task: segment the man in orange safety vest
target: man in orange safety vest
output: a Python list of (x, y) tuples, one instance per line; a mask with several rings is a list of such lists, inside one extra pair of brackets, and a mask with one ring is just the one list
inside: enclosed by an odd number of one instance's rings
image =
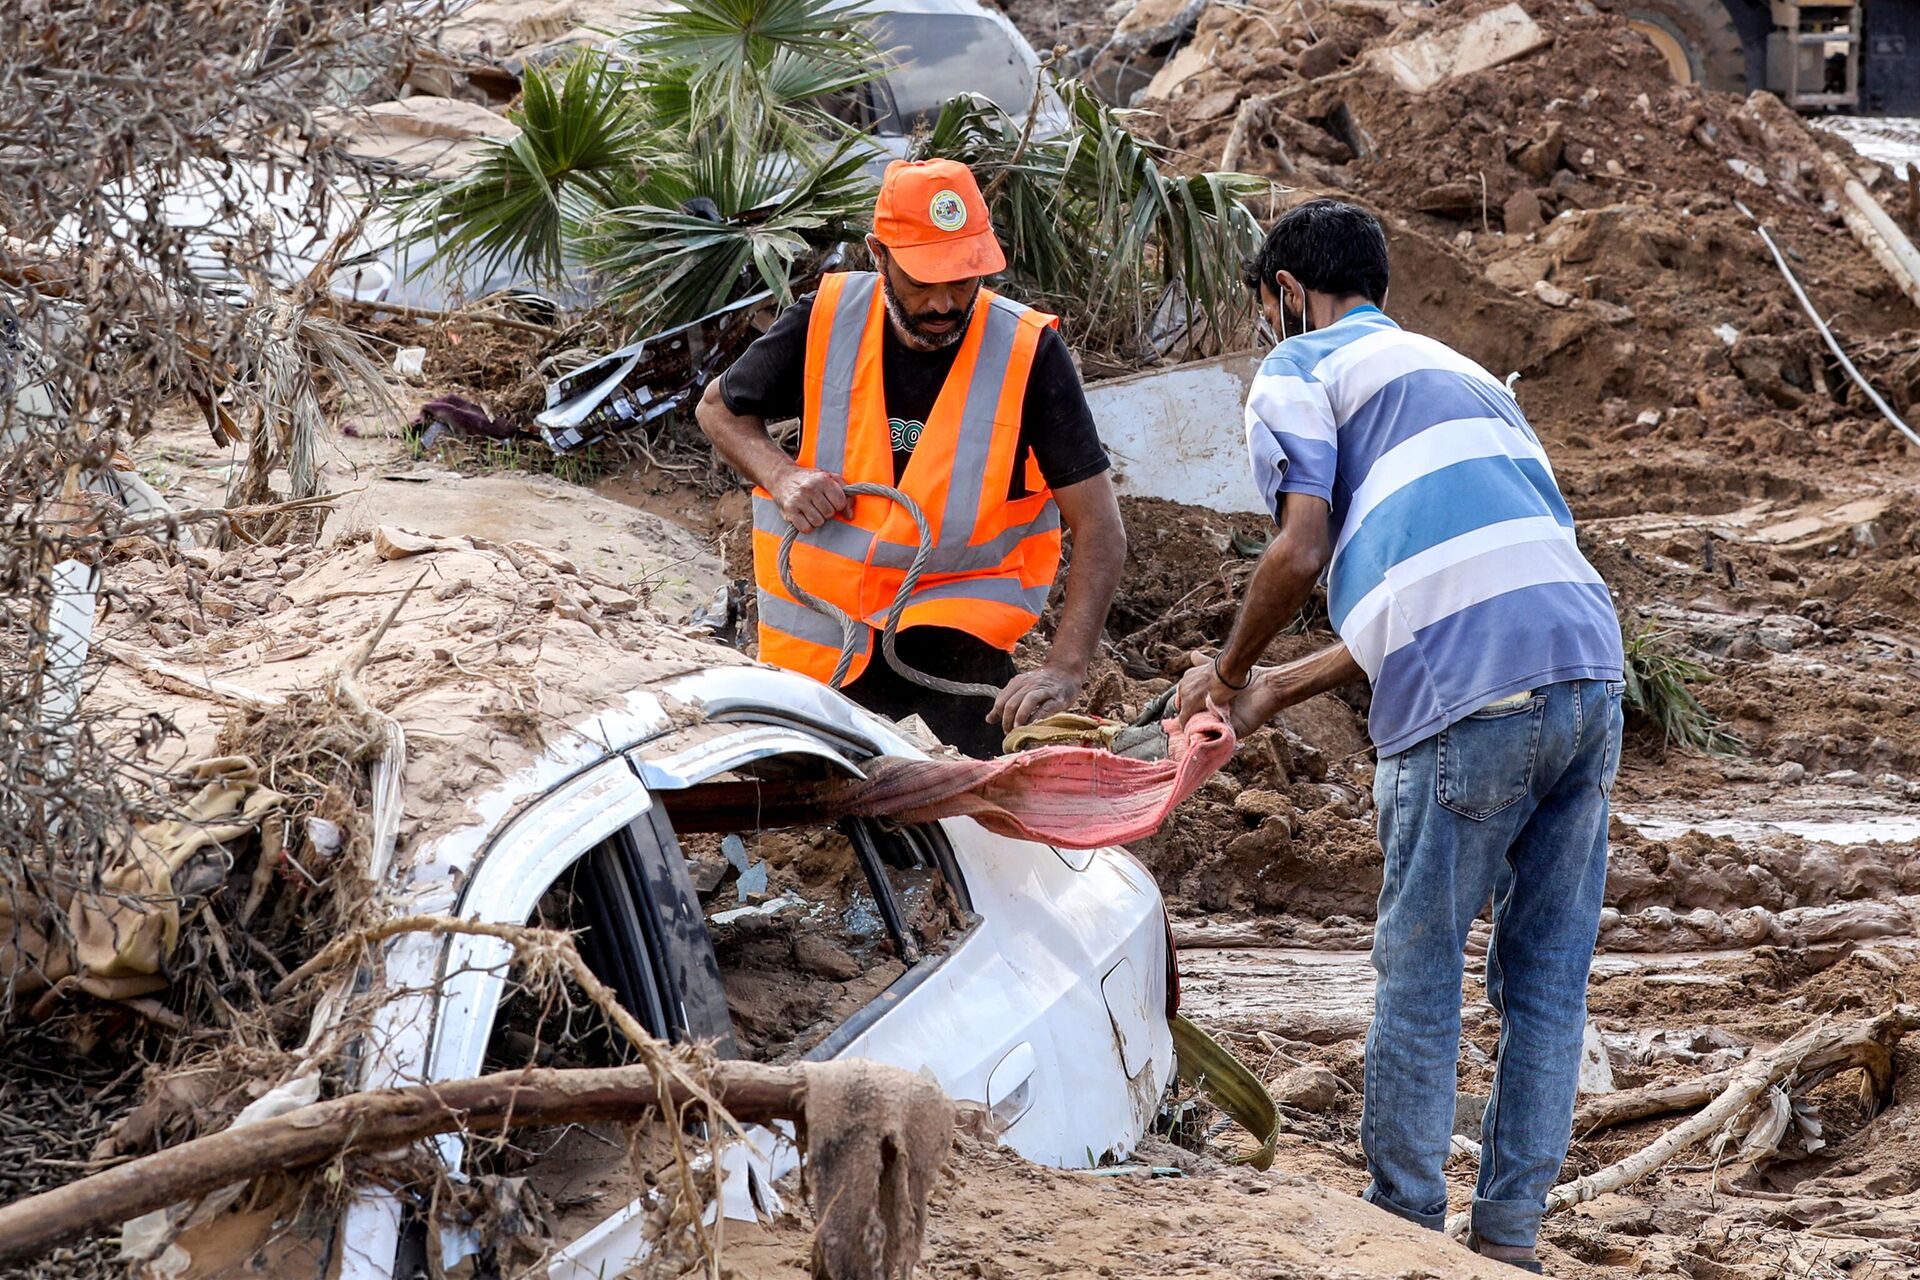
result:
[[(696, 417), (723, 458), (754, 483), (754, 547), (761, 660), (827, 681), (840, 657), (840, 624), (800, 604), (779, 580), (774, 558), (789, 523), (801, 531), (791, 559), (795, 580), (807, 593), (836, 605), (863, 624), (842, 691), (862, 705), (894, 719), (917, 713), (942, 739), (975, 756), (994, 756), (1005, 731), (1071, 707), (1082, 687), (1124, 564), (1126, 541), (1106, 456), (1056, 319), (987, 290), (982, 279), (1004, 269), (1005, 259), (974, 176), (960, 163), (939, 160), (892, 163), (883, 180), (867, 245), (876, 270), (824, 276), (817, 293), (791, 306), (704, 394)], [(887, 498), (845, 493), (854, 481), (895, 487), (917, 501), (931, 526), (931, 556), (901, 617), (896, 653), (906, 664), (943, 679), (1004, 686), (996, 699), (936, 693), (899, 677), (878, 652), (879, 632), (919, 545), (909, 513)], [(1047, 660), (1017, 675), (1011, 651), (1042, 615), (1059, 565), (1063, 526), (1074, 535), (1065, 599)], [(798, 415), (802, 428), (796, 457), (772, 441), (765, 424)]]

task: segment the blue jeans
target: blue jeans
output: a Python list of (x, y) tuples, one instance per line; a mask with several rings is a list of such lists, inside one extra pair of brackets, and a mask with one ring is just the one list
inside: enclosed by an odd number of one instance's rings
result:
[(1372, 959), (1377, 974), (1375, 1013), (1367, 1036), (1362, 1143), (1372, 1181), (1366, 1199), (1422, 1226), (1441, 1228), (1447, 1211), (1444, 1169), (1455, 1117), (1464, 947), (1470, 924), (1491, 897), (1493, 930), (1487, 957), (1487, 995), (1501, 1025), (1494, 1086), (1484, 1114), (1480, 1170), (1472, 1207), (1473, 1229), (1484, 1241), (1533, 1246), (1545, 1201), (1567, 1152), (1586, 1014), (1586, 986), (1606, 878), (1609, 795), (1618, 766), (1623, 684), (1584, 679), (1545, 686), (1524, 702), (1480, 711), (1378, 764), (1374, 785), (1385, 864)]

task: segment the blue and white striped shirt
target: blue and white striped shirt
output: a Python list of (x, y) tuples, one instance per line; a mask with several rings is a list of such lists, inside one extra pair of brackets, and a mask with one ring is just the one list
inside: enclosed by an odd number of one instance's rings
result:
[(1288, 339), (1267, 355), (1249, 393), (1245, 425), (1255, 480), (1278, 520), (1283, 493), (1319, 496), (1330, 504), (1329, 609), (1335, 628), (1374, 686), (1369, 732), (1382, 756), (1404, 750), (1491, 702), (1547, 684), (1576, 679), (1620, 679), (1623, 661), (1620, 632), (1607, 587), (1577, 548), (1572, 519), (1539, 441), (1506, 387), (1484, 369), (1436, 340), (1405, 332), (1377, 308), (1365, 305), (1323, 329)]

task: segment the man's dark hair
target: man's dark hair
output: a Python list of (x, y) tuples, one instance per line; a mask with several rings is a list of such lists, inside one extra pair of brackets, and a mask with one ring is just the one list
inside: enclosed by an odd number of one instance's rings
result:
[(1342, 201), (1322, 198), (1303, 203), (1282, 216), (1244, 268), (1244, 283), (1257, 294), (1262, 285), (1273, 291), (1277, 272), (1289, 271), (1308, 289), (1338, 297), (1358, 294), (1379, 305), (1386, 295), (1390, 273), (1387, 240), (1379, 221), (1369, 212)]

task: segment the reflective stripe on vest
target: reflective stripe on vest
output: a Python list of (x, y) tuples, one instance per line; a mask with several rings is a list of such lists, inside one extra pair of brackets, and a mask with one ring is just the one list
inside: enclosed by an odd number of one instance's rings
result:
[[(1057, 507), (1029, 464), (1029, 496), (1009, 500), (1025, 390), (1040, 334), (1058, 320), (982, 290), (953, 365), (907, 466), (895, 481), (880, 362), (887, 320), (877, 274), (851, 273), (824, 278), (809, 323), (800, 464), (899, 488), (919, 502), (934, 535), (929, 562), (900, 624), (955, 626), (1009, 651), (1041, 614), (1059, 562), (1061, 520)], [(846, 516), (796, 540), (792, 563), (797, 582), (866, 623), (847, 680), (857, 679), (873, 652), (874, 628), (882, 624), (918, 548), (918, 533), (906, 512), (886, 499), (860, 496)], [(838, 623), (795, 602), (779, 580), (775, 554), (787, 526), (771, 496), (756, 489), (753, 507), (755, 569), (759, 589), (761, 659), (825, 680), (837, 661), (841, 640)]]

